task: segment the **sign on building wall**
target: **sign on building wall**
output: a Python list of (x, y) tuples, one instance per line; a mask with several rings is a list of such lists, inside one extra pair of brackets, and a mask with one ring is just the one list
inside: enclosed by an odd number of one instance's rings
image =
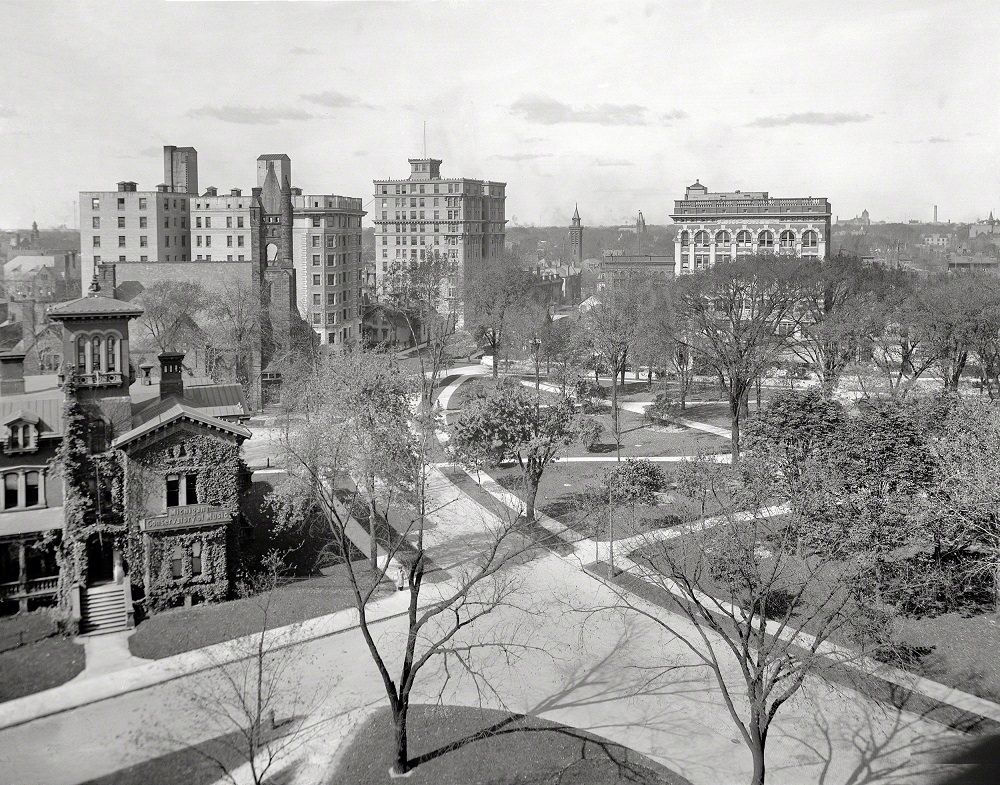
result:
[(232, 520), (232, 515), (224, 509), (213, 505), (205, 504), (171, 507), (165, 515), (143, 519), (141, 527), (143, 531), (150, 532), (181, 528), (193, 528), (226, 524)]

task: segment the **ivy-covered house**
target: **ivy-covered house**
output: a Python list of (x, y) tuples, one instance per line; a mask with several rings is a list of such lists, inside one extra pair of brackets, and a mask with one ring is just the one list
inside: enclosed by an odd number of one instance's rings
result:
[[(35, 423), (41, 450), (33, 461), (13, 463), (17, 454), (3, 454), (20, 494), (10, 526), (5, 526), (7, 507), (0, 514), (0, 544), (8, 531), (31, 552), (52, 555), (33, 572), (31, 560), (18, 554), (18, 589), (8, 593), (22, 608), (47, 601), (59, 604), (69, 622), (87, 633), (131, 627), (137, 608), (149, 613), (168, 606), (216, 601), (229, 593), (239, 553), (239, 503), (250, 482), (239, 448), (251, 432), (242, 424), (250, 413), (240, 386), (186, 376), (181, 353), (161, 353), (159, 375), (148, 364), (141, 367), (138, 380), (129, 355), (128, 324), (143, 313), (138, 306), (113, 298), (114, 285), (102, 287), (96, 276), (88, 296), (49, 308), (49, 319), (62, 327), (64, 365), (57, 376), (22, 379), (18, 393), (16, 355), (0, 361), (0, 418), (13, 418), (7, 430)], [(0, 593), (5, 592), (13, 573), (9, 548), (6, 571), (0, 577)], [(44, 491), (32, 491), (37, 476)], [(11, 379), (10, 395), (4, 387), (3, 378)], [(27, 523), (29, 514), (40, 520)]]

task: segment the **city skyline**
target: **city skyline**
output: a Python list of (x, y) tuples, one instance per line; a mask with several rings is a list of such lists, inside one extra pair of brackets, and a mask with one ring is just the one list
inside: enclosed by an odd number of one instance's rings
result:
[[(727, 3), (675, 3), (666, 8), (643, 3), (452, 4), (446, 3), (154, 4), (51, 4), (60, 13), (44, 13), (38, 4), (9, 4), (7, 78), (0, 87), (0, 130), (7, 144), (10, 187), (0, 194), (0, 227), (76, 224), (73, 203), (81, 189), (111, 189), (121, 179), (151, 190), (162, 180), (162, 144), (194, 146), (201, 155), (200, 187), (249, 188), (255, 175), (247, 163), (262, 153), (284, 153), (312, 164), (296, 173), (296, 187), (371, 198), (372, 181), (397, 173), (400, 160), (424, 155), (423, 124), (427, 124), (427, 155), (445, 160), (442, 174), (508, 182), (508, 218), (515, 224), (566, 225), (577, 202), (585, 223), (609, 226), (643, 211), (650, 223), (667, 224), (673, 202), (695, 178), (714, 191), (761, 190), (787, 197), (827, 196), (841, 220), (869, 210), (874, 220), (931, 220), (935, 203), (942, 221), (973, 221), (997, 208), (1000, 176), (986, 165), (1000, 155), (995, 118), (980, 108), (999, 72), (989, 50), (1000, 29), (1000, 10), (971, 0), (915, 3), (841, 4), (833, 15), (826, 4), (765, 3), (754, 16), (735, 14)], [(760, 41), (768, 40), (769, 57), (760, 56)]]

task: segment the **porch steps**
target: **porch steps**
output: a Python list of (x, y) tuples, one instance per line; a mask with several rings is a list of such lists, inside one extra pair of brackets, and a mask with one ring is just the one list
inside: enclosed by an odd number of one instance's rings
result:
[(128, 620), (123, 586), (117, 582), (88, 588), (81, 593), (81, 621), (80, 634), (103, 634), (128, 629)]

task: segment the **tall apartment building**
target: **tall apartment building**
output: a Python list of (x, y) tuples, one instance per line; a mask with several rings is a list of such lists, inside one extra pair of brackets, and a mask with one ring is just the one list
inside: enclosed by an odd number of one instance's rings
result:
[(292, 190), (293, 222), (293, 261), (298, 284), (296, 288), (298, 310), (324, 343), (337, 345), (351, 342), (361, 337), (361, 314), (364, 271), (361, 259), (361, 225), (364, 214), (361, 198), (332, 195), (305, 195), (297, 188)]
[(405, 259), (421, 259), (434, 252), (444, 254), (455, 262), (460, 275), (467, 276), (479, 267), (503, 256), (505, 236), (505, 183), (465, 178), (442, 178), (440, 171), (442, 160), (429, 158), (409, 159), (411, 171), (406, 180), (374, 180), (375, 198), (374, 203), (376, 287), (381, 289), (387, 276)]
[(674, 270), (678, 275), (713, 265), (718, 259), (731, 259), (737, 256), (770, 253), (830, 259), (831, 206), (827, 198), (772, 198), (765, 192), (711, 192), (697, 181), (686, 189), (685, 199), (677, 200), (671, 218), (679, 225), (674, 248)]
[(82, 286), (88, 288), (97, 262), (154, 261), (177, 262), (190, 260), (189, 202), (191, 195), (169, 191), (167, 185), (159, 185), (155, 191), (138, 191), (136, 182), (124, 181), (118, 183), (117, 191), (86, 191), (80, 193), (80, 250)]
[[(80, 207), (82, 288), (87, 290), (97, 263), (113, 261), (130, 263), (120, 277), (138, 276), (146, 283), (157, 278), (149, 266), (168, 264), (166, 276), (228, 280), (231, 275), (215, 275), (222, 270), (216, 263), (244, 263), (256, 268), (294, 266), (293, 295), (300, 315), (326, 343), (340, 344), (358, 339), (361, 335), (360, 290), (363, 273), (361, 261), (361, 221), (364, 214), (361, 198), (333, 195), (303, 195), (301, 189), (291, 187), (291, 160), (286, 154), (262, 154), (256, 162), (257, 187), (247, 194), (239, 188), (220, 193), (214, 186), (198, 194), (197, 152), (193, 147), (164, 147), (164, 182), (154, 191), (138, 191), (135, 182), (119, 182), (117, 192), (80, 192)], [(251, 208), (262, 198), (264, 244), (256, 248), (252, 230)], [(174, 268), (176, 262), (211, 263), (216, 267)], [(286, 210), (285, 196), (292, 205)]]

